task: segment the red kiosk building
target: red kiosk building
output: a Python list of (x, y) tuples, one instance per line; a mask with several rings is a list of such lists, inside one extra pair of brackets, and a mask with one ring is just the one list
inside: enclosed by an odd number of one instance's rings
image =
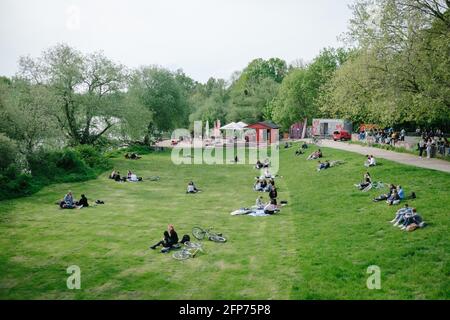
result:
[(257, 137), (254, 137), (248, 136), (254, 139), (250, 139), (256, 142), (258, 144), (262, 143), (266, 143), (271, 144), (276, 142), (279, 141), (279, 132), (280, 126), (279, 126), (274, 123), (270, 121), (267, 121), (263, 122), (259, 122), (248, 126), (244, 129), (253, 129)]

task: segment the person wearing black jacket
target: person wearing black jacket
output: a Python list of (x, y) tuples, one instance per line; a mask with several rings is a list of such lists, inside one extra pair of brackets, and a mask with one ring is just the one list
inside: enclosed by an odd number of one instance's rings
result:
[(277, 205), (277, 190), (275, 186), (273, 185), (271, 192), (270, 190), (269, 196), (274, 205)]
[(87, 207), (89, 206), (88, 201), (88, 200), (84, 194), (83, 195), (82, 193), (81, 198), (76, 204), (78, 206)]
[(164, 231), (164, 238), (156, 244), (150, 247), (153, 250), (162, 245), (163, 247), (164, 248), (160, 251), (164, 253), (165, 253), (169, 251), (174, 245), (178, 244), (179, 240), (178, 236), (175, 230), (173, 225), (169, 225), (168, 227), (168, 231)]

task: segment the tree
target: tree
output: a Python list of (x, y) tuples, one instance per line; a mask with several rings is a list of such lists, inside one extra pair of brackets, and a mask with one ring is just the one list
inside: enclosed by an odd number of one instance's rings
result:
[(152, 67), (143, 67), (134, 73), (128, 92), (138, 104), (145, 107), (151, 114), (151, 120), (147, 125), (146, 139), (147, 140), (159, 132), (165, 132), (176, 128), (184, 123), (188, 113), (187, 102), (182, 88), (176, 78), (174, 74), (167, 70), (159, 67), (154, 66)]
[[(353, 5), (354, 14), (347, 36), (359, 49), (358, 57), (348, 61), (342, 72), (338, 72), (332, 86), (327, 89), (329, 99), (324, 99), (323, 111), (332, 114), (332, 110), (339, 108), (339, 113), (351, 116), (354, 121), (376, 121), (384, 125), (415, 124), (427, 126), (448, 126), (450, 115), (450, 59), (450, 28), (449, 1), (437, 0), (360, 0)], [(357, 88), (361, 92), (351, 92)]]
[(293, 68), (283, 81), (280, 88), (278, 95), (271, 104), (270, 111), (273, 120), (281, 125), (285, 129), (289, 128), (292, 124), (305, 118), (312, 118), (320, 114), (320, 103), (319, 99), (325, 86), (332, 78), (335, 72), (338, 68), (347, 58), (348, 52), (342, 49), (325, 49), (314, 59), (312, 63), (302, 68)]
[(48, 89), (52, 98), (49, 104), (53, 107), (49, 114), (54, 117), (62, 130), (72, 144), (93, 144), (122, 118), (120, 106), (120, 98), (126, 82), (126, 75), (124, 67), (113, 62), (100, 53), (84, 55), (64, 44), (60, 44), (44, 52), (40, 58), (35, 59), (24, 57), (20, 59), (20, 75), (31, 83)]
[(48, 106), (53, 98), (45, 86), (41, 85), (32, 85), (25, 81), (18, 79), (14, 79), (4, 90), (0, 90), (1, 101), (0, 106), (1, 117), (0, 124), (3, 132), (19, 143), (19, 150), (26, 154), (32, 153), (36, 146), (43, 143), (50, 138), (55, 138), (58, 132), (57, 127), (48, 115), (50, 111)]

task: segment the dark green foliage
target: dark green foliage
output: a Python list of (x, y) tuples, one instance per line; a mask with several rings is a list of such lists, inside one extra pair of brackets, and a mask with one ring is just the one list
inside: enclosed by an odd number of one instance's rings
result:
[(56, 151), (50, 151), (42, 149), (38, 150), (27, 157), (28, 165), (30, 173), (24, 173), (15, 165), (11, 165), (0, 173), (0, 200), (28, 195), (38, 191), (43, 187), (52, 183), (71, 182), (78, 182), (96, 178), (97, 175), (111, 167), (108, 159), (92, 146), (80, 146), (75, 149), (68, 148)]

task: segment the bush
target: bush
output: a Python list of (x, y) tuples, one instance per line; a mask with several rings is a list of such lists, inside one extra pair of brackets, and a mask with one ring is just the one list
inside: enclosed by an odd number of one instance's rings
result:
[(14, 163), (18, 155), (18, 149), (17, 145), (14, 140), (12, 140), (2, 133), (0, 133), (0, 171), (4, 170)]
[(30, 170), (31, 174), (24, 174), (15, 164), (11, 164), (5, 169), (0, 171), (0, 200), (32, 194), (47, 184), (58, 182), (77, 182), (95, 178), (100, 173), (109, 169), (109, 162), (99, 151), (92, 147), (88, 146), (82, 146), (75, 149), (68, 148), (61, 150), (53, 151), (40, 149), (27, 157), (28, 166)]
[(96, 170), (96, 171), (100, 170), (102, 171), (106, 170), (110, 168), (110, 163), (106, 156), (103, 155), (99, 150), (92, 146), (87, 145), (79, 146), (75, 149), (81, 159), (91, 168)]

